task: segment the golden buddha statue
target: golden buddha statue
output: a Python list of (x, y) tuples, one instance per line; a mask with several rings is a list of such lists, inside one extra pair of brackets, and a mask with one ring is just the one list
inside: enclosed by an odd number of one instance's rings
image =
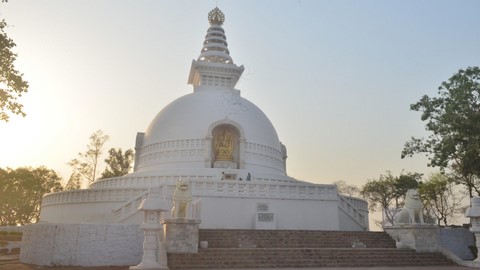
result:
[(222, 133), (221, 131), (216, 138), (214, 142), (215, 158), (216, 161), (233, 161), (233, 153), (234, 147), (233, 138), (232, 134), (228, 131), (224, 129)]

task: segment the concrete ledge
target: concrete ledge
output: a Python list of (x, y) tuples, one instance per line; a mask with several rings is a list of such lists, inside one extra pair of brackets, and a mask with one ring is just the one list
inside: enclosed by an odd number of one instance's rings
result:
[(438, 251), (441, 246), (439, 238), (438, 227), (433, 225), (402, 225), (398, 226), (394, 226), (384, 227), (384, 231), (397, 241), (397, 248), (410, 248), (415, 250), (418, 252), (433, 252)]
[(432, 225), (401, 225), (397, 226), (384, 227), (384, 231), (397, 241), (397, 248), (410, 248), (415, 250), (418, 252), (440, 252), (455, 263), (459, 265), (467, 267), (480, 268), (480, 262), (464, 260), (454, 253), (443, 246), (440, 240), (440, 228)]
[(462, 259), (458, 256), (452, 252), (444, 248), (439, 248), (438, 252), (439, 251), (448, 258), (455, 262), (457, 264), (462, 266), (476, 268), (480, 268), (480, 262), (472, 261), (466, 261)]
[(165, 219), (161, 221), (164, 226), (164, 235), (167, 252), (174, 253), (198, 253), (199, 237), (199, 228), (200, 220), (190, 219)]

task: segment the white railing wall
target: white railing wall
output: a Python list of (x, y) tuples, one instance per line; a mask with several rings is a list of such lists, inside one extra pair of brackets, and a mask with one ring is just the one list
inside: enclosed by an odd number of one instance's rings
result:
[[(114, 188), (143, 187), (147, 188), (150, 187), (157, 187), (166, 183), (173, 182), (180, 179), (193, 182), (200, 181), (210, 181), (219, 180), (219, 176), (191, 175), (182, 175), (156, 176), (128, 176), (103, 179), (98, 180), (89, 186), (90, 189), (107, 188)], [(301, 181), (290, 179), (261, 178), (257, 177), (252, 177), (251, 182), (285, 183), (302, 183)], [(235, 180), (241, 183), (241, 180)], [(243, 181), (248, 182), (249, 181), (243, 180)]]
[(194, 195), (201, 196), (219, 196), (242, 197), (274, 198), (295, 199), (329, 200), (336, 200), (337, 194), (336, 187), (332, 185), (320, 185), (306, 184), (302, 185), (298, 183), (286, 183), (282, 184), (263, 182), (238, 182), (240, 181), (229, 182), (225, 181), (221, 182), (216, 181), (214, 182), (203, 181), (201, 182), (192, 182), (192, 191)]
[(138, 212), (138, 208), (143, 200), (147, 198), (149, 193), (149, 190), (147, 190), (132, 198), (131, 198), (127, 201), (112, 209), (113, 216), (115, 223), (119, 223), (137, 212)]
[[(367, 206), (367, 210), (366, 208), (367, 214), (368, 212), (368, 205), (363, 201), (359, 199), (354, 198), (347, 196), (338, 195), (339, 204), (339, 208), (345, 212), (347, 214), (357, 223), (365, 230), (368, 230), (368, 216), (363, 213), (365, 210), (364, 208), (359, 208), (356, 206)], [(361, 203), (364, 202), (365, 204)]]
[(58, 192), (45, 195), (42, 200), (42, 207), (52, 205), (75, 203), (100, 202), (122, 202), (126, 201), (135, 196), (145, 191), (145, 189), (141, 188), (132, 188), (128, 189), (84, 189), (69, 191)]
[[(331, 185), (316, 185), (312, 184), (286, 183), (282, 184), (265, 182), (233, 181), (196, 181), (192, 182), (192, 194), (195, 196), (218, 196), (276, 198), (336, 200), (337, 195), (335, 186)], [(52, 193), (44, 196), (42, 202), (42, 206), (57, 204), (73, 203), (96, 202), (103, 202), (121, 201), (126, 202), (144, 192), (148, 188), (127, 188), (123, 189), (85, 189)], [(173, 183), (168, 185), (160, 185), (155, 188), (168, 186), (168, 190), (162, 191), (166, 198), (170, 198), (175, 188)]]
[[(285, 184), (263, 183), (232, 181), (197, 181), (191, 183), (192, 195), (200, 197), (231, 197), (254, 198), (272, 198), (293, 199), (316, 200), (337, 200), (337, 194), (336, 187), (332, 185), (306, 185), (300, 186), (297, 184)], [(148, 195), (147, 191), (132, 198), (118, 207), (114, 208), (114, 218), (116, 222), (120, 222), (137, 212), (137, 209), (142, 199)], [(162, 185), (159, 188), (163, 198), (170, 200), (175, 189), (175, 185)], [(200, 216), (200, 203), (196, 210), (195, 216)]]
[(357, 209), (368, 212), (368, 204), (365, 200), (358, 198), (349, 196), (341, 195), (339, 196), (341, 196), (346, 200), (354, 207)]
[[(192, 196), (201, 197), (229, 197), (252, 198), (272, 198), (291, 199), (314, 200), (338, 200), (340, 209), (348, 215), (363, 228), (368, 228), (368, 206), (366, 202), (360, 199), (346, 196), (338, 195), (336, 186), (332, 185), (324, 185), (295, 182), (296, 183), (286, 182), (282, 183), (262, 181), (220, 181), (206, 180), (200, 181), (191, 181)], [(42, 207), (50, 205), (55, 205), (73, 203), (104, 202), (120, 202), (122, 203), (113, 209), (114, 220), (118, 223), (136, 213), (141, 201), (148, 196), (148, 188), (130, 188), (110, 189), (106, 188), (96, 189), (88, 189), (60, 192), (45, 195), (42, 201)], [(175, 182), (171, 180), (171, 184), (161, 184), (155, 187), (160, 189), (163, 198), (170, 200), (175, 189)], [(152, 182), (148, 182), (150, 187)]]

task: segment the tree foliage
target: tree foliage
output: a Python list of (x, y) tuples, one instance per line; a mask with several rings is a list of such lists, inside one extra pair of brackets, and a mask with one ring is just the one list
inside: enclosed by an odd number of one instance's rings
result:
[(403, 172), (397, 177), (393, 176), (391, 172), (387, 171), (385, 174), (381, 174), (377, 179), (369, 179), (366, 184), (362, 186), (360, 194), (369, 202), (369, 207), (371, 211), (379, 210), (383, 212), (384, 214), (385, 221), (393, 225), (395, 224), (394, 217), (398, 209), (403, 206), (405, 195), (408, 189), (416, 189), (421, 179), (421, 174), (417, 173), (407, 173)]
[(39, 217), (42, 197), (47, 193), (61, 191), (62, 189), (62, 179), (52, 170), (42, 167), (35, 168), (27, 167), (22, 167), (15, 169), (8, 168), (4, 169), (0, 168), (0, 225), (23, 225), (29, 223), (34, 223), (38, 221)]
[(399, 176), (395, 178), (394, 186), (395, 198), (395, 203), (398, 207), (398, 205), (402, 205), (405, 198), (406, 194), (409, 189), (417, 189), (422, 179), (422, 174), (414, 172), (402, 172)]
[(445, 226), (448, 226), (448, 222), (453, 218), (455, 213), (460, 210), (463, 197), (459, 192), (455, 192), (455, 181), (454, 177), (440, 173), (431, 174), (427, 181), (423, 182), (419, 185), (419, 192), (421, 196), (427, 216), (433, 216), (437, 220), (437, 225), (441, 225), (442, 221)]
[(90, 140), (87, 146), (87, 151), (83, 153), (78, 153), (78, 158), (72, 160), (67, 164), (72, 167), (74, 176), (79, 177), (84, 180), (90, 183), (94, 182), (97, 178), (98, 164), (102, 154), (104, 145), (109, 138), (109, 135), (104, 134), (102, 130), (98, 130), (90, 136)]
[(131, 149), (126, 150), (124, 154), (121, 148), (115, 149), (117, 148), (112, 148), (108, 151), (110, 156), (105, 160), (107, 166), (102, 174), (101, 178), (119, 177), (127, 174), (131, 171), (133, 163), (134, 157), (134, 151)]
[(73, 172), (70, 177), (65, 187), (65, 190), (69, 191), (72, 190), (77, 190), (81, 188), (81, 181), (82, 179), (81, 174), (74, 172)]
[(346, 181), (340, 180), (338, 181), (333, 182), (333, 184), (337, 186), (337, 189), (339, 193), (344, 195), (351, 196), (356, 196), (360, 194), (360, 188), (354, 185), (350, 185), (345, 182)]
[(417, 138), (413, 137), (406, 143), (402, 152), (402, 158), (421, 153), (426, 155), (429, 160), (429, 166), (439, 167), (443, 170), (448, 168), (457, 173), (459, 182), (467, 187), (471, 198), (474, 190), (480, 196), (480, 78), (480, 67), (470, 67), (465, 70), (460, 70), (447, 81), (443, 82), (438, 89), (438, 97), (423, 96), (418, 102), (410, 106), (412, 110), (422, 112), (421, 120), (425, 122), (425, 128), (431, 134), (426, 138)]
[(1, 20), (0, 23), (0, 121), (8, 121), (11, 114), (26, 116), (22, 109), (24, 107), (16, 100), (28, 91), (28, 83), (22, 79), (23, 74), (16, 70), (14, 65), (17, 55), (11, 51), (16, 45), (11, 38), (8, 37), (4, 30), (7, 26), (6, 20)]

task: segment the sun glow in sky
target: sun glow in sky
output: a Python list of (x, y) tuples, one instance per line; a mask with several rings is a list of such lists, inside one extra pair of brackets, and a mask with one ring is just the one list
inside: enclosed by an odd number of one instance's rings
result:
[[(479, 1), (315, 1), (311, 0), (261, 1), (218, 1), (218, 6), (225, 14), (226, 20), (224, 25), (231, 55), (236, 64), (245, 66), (245, 72), (237, 86), (243, 96), (259, 106), (271, 120), (288, 151), (287, 172), (292, 177), (318, 183), (331, 183), (340, 179), (358, 186), (388, 170), (397, 175), (402, 169), (427, 173), (426, 158), (399, 159), (403, 144), (412, 136), (425, 136), (419, 114), (409, 111), (409, 105), (420, 99), (423, 94), (435, 95), (437, 87), (459, 69), (480, 64)], [(0, 167), (36, 166), (45, 165), (68, 179), (70, 171), (66, 163), (85, 150), (90, 134), (99, 129), (112, 137), (105, 147), (134, 148), (136, 132), (143, 132), (157, 113), (170, 102), (193, 91), (187, 82), (191, 61), (199, 55), (208, 25), (207, 14), (216, 5), (215, 1), (68, 0), (11, 0), (0, 4), (0, 18), (4, 18), (10, 26), (6, 31), (17, 45), (14, 49), (18, 56), (16, 65), (30, 85), (29, 91), (21, 100), (27, 114), (25, 118), (14, 116), (9, 123), (0, 122)]]

